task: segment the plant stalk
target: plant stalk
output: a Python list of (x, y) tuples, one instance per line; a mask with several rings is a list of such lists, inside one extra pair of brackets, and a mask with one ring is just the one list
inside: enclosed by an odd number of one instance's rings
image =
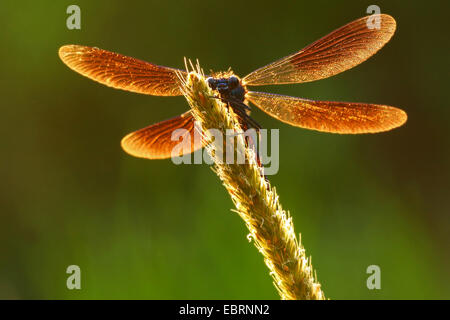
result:
[(248, 147), (247, 141), (241, 133), (232, 137), (235, 141), (235, 156), (240, 153), (245, 157), (245, 164), (226, 163), (225, 159), (218, 156), (227, 148), (226, 143), (230, 138), (224, 138), (222, 143), (214, 143), (213, 136), (209, 133), (211, 129), (217, 129), (226, 137), (227, 129), (242, 133), (242, 129), (237, 118), (232, 109), (227, 107), (221, 100), (213, 97), (215, 93), (209, 88), (202, 71), (198, 65), (195, 71), (190, 72), (184, 82), (183, 90), (197, 124), (197, 129), (201, 130), (204, 141), (209, 154), (214, 161), (214, 170), (229, 193), (239, 215), (244, 221), (249, 230), (249, 240), (253, 240), (256, 247), (262, 255), (273, 279), (274, 284), (282, 300), (321, 300), (325, 298), (312, 267), (310, 259), (306, 255), (300, 240), (294, 232), (294, 226), (290, 214), (283, 210), (275, 189), (266, 178), (253, 149)]

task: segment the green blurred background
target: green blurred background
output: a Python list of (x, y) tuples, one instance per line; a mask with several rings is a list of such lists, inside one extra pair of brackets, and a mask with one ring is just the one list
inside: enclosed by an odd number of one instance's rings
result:
[[(309, 98), (388, 104), (404, 108), (410, 117), (405, 127), (377, 135), (343, 136), (319, 133), (290, 127), (255, 109), (253, 115), (265, 128), (280, 128), (280, 171), (269, 179), (277, 187), (283, 206), (290, 211), (327, 297), (334, 299), (360, 298), (365, 299), (450, 298), (450, 172), (448, 74), (448, 8), (443, 1), (184, 1), (138, 1), (19, 1), (2, 1), (0, 5), (1, 117), (0, 298), (15, 299), (133, 298), (149, 299), (279, 299), (262, 258), (248, 239), (246, 227), (232, 208), (230, 197), (207, 165), (175, 165), (170, 161), (152, 161), (133, 158), (120, 149), (120, 139), (127, 133), (186, 111), (188, 107), (183, 97), (153, 97), (115, 90), (87, 79), (68, 69), (58, 58), (57, 49), (66, 43), (96, 46), (166, 66), (183, 68), (183, 57), (198, 58), (206, 71), (232, 68), (241, 77), (259, 67), (298, 50), (336, 28), (364, 15), (368, 5), (375, 4), (396, 18), (399, 27), (392, 41), (371, 59), (356, 68), (328, 79), (312, 83), (257, 89)], [(82, 267), (82, 290), (67, 290), (65, 268), (73, 263)], [(66, 29), (66, 7), (72, 3), (81, 6), (81, 30)], [(366, 289), (366, 267), (376, 264), (381, 267), (381, 290)]]

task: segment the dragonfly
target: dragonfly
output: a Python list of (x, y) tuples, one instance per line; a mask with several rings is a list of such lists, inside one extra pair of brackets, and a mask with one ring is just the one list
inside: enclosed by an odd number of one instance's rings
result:
[[(329, 133), (348, 134), (376, 133), (390, 130), (405, 124), (408, 115), (402, 110), (391, 106), (376, 104), (311, 100), (283, 95), (251, 91), (247, 87), (255, 86), (303, 83), (328, 78), (359, 65), (380, 50), (392, 37), (396, 28), (396, 20), (388, 14), (371, 15), (379, 22), (375, 28), (368, 25), (368, 16), (358, 19), (339, 28), (297, 52), (260, 68), (241, 78), (231, 71), (212, 74), (206, 81), (218, 97), (234, 110), (245, 125), (258, 126), (257, 122), (249, 117), (250, 103), (276, 119), (293, 126)], [(64, 45), (59, 50), (59, 57), (70, 68), (84, 76), (110, 87), (148, 95), (163, 96), (178, 96), (183, 94), (183, 82), (179, 75), (186, 78), (187, 72), (179, 69), (161, 66), (98, 48), (78, 45)], [(172, 157), (172, 150), (180, 142), (172, 140), (172, 132), (177, 129), (184, 129), (191, 134), (196, 129), (195, 122), (192, 113), (188, 111), (178, 116), (154, 124), (126, 135), (121, 142), (122, 148), (129, 154), (137, 157), (151, 159), (163, 159)], [(203, 142), (192, 139), (191, 149), (182, 149), (184, 153), (193, 152), (203, 147)]]

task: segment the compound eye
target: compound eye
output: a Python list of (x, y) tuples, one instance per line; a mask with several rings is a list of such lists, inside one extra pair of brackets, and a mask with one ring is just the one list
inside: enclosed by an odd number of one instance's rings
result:
[(215, 90), (216, 88), (216, 80), (214, 78), (210, 77), (209, 76), (206, 80), (206, 81), (211, 89)]
[(232, 76), (228, 79), (229, 87), (232, 89), (236, 88), (239, 84), (239, 79), (237, 78), (238, 77)]

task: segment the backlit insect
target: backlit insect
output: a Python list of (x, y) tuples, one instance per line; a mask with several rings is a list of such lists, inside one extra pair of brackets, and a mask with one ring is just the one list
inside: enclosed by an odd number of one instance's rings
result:
[[(390, 40), (396, 28), (396, 21), (389, 15), (382, 14), (377, 17), (380, 23), (377, 28), (368, 28), (367, 17), (360, 18), (336, 30), (294, 54), (290, 55), (254, 71), (241, 79), (231, 72), (213, 75), (207, 79), (209, 86), (216, 92), (218, 97), (232, 107), (244, 125), (258, 127), (257, 123), (249, 117), (250, 102), (273, 117), (291, 125), (324, 132), (347, 134), (372, 133), (387, 131), (400, 126), (406, 122), (407, 116), (405, 112), (397, 108), (383, 105), (344, 102), (317, 101), (281, 95), (249, 91), (247, 86), (299, 83), (314, 81), (332, 76), (356, 66), (372, 56)], [(181, 81), (176, 73), (186, 76), (185, 71), (156, 65), (133, 58), (96, 48), (77, 45), (68, 45), (60, 48), (59, 55), (63, 62), (76, 72), (108, 86), (133, 92), (161, 96), (173, 96), (182, 95)], [(171, 158), (171, 150), (180, 142), (171, 140), (172, 131), (182, 127), (190, 132), (194, 131), (194, 119), (189, 111), (179, 116), (155, 124), (131, 133), (122, 139), (122, 148), (133, 156), (151, 159)], [(192, 144), (191, 151), (201, 148), (201, 143)]]

